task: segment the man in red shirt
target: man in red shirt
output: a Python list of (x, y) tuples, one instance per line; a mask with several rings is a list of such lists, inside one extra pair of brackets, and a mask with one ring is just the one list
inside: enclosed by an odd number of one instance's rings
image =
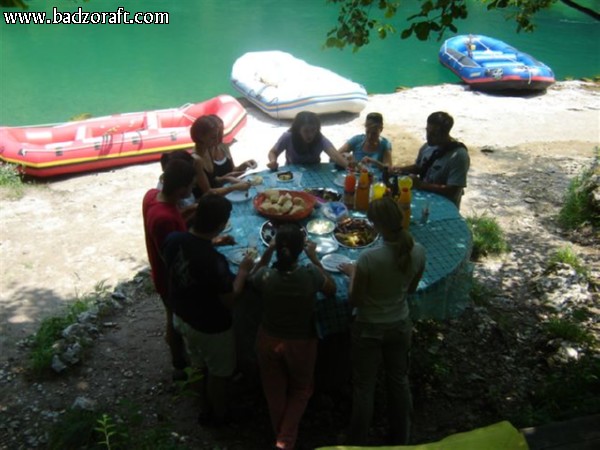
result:
[(178, 202), (191, 194), (195, 178), (195, 171), (193, 165), (186, 161), (180, 160), (173, 160), (167, 164), (164, 172), (162, 190), (150, 189), (145, 195), (143, 201), (143, 215), (146, 246), (154, 284), (156, 290), (162, 299), (166, 312), (166, 334), (165, 339), (170, 349), (172, 362), (175, 370), (173, 375), (175, 379), (182, 376), (182, 371), (187, 365), (185, 349), (182, 338), (173, 327), (172, 319), (173, 315), (171, 306), (168, 299), (168, 276), (164, 262), (161, 255), (162, 247), (167, 236), (174, 231), (186, 231), (187, 227), (178, 207)]

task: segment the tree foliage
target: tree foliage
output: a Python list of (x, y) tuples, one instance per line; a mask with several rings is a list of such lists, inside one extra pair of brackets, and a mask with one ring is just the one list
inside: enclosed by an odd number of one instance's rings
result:
[[(331, 47), (343, 48), (348, 45), (353, 46), (354, 51), (368, 44), (374, 32), (381, 40), (396, 32), (396, 27), (390, 22), (397, 17), (402, 2), (391, 0), (326, 0), (339, 6), (337, 25), (327, 33), (326, 46)], [(406, 18), (408, 26), (401, 31), (400, 38), (406, 39), (414, 35), (419, 40), (427, 40), (433, 34), (439, 41), (448, 30), (456, 34), (458, 30), (454, 22), (468, 17), (468, 0), (419, 0), (420, 10), (412, 11)], [(506, 12), (507, 18), (516, 21), (517, 32), (523, 31), (530, 32), (536, 28), (532, 18), (540, 11), (548, 8), (558, 1), (600, 21), (600, 13), (585, 7), (571, 0), (479, 0), (490, 10), (502, 10)], [(408, 8), (408, 4), (402, 7)]]

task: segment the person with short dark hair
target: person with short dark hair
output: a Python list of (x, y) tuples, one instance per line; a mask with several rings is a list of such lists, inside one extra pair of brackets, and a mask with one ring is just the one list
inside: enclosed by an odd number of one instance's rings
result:
[(459, 209), (464, 189), (467, 184), (467, 175), (470, 164), (470, 159), (466, 146), (449, 135), (455, 121), (448, 113), (439, 111), (428, 115), (426, 131), (427, 141), (419, 151), (415, 164), (401, 167), (395, 167), (393, 171), (403, 173), (410, 173), (413, 180), (413, 188), (432, 192), (448, 197)]
[(350, 276), (349, 287), (349, 301), (356, 309), (356, 317), (352, 327), (351, 359), (352, 363), (352, 411), (345, 444), (358, 446), (367, 445), (368, 432), (372, 419), (376, 384), (379, 367), (384, 366), (389, 430), (392, 445), (406, 445), (409, 441), (411, 398), (408, 374), (412, 327), (407, 295), (416, 290), (425, 266), (425, 250), (423, 246), (415, 242), (410, 234), (402, 228), (402, 212), (397, 204), (390, 196), (371, 201), (366, 215), (383, 239), (383, 245), (363, 250), (355, 264), (341, 264), (340, 270)]
[(166, 334), (165, 338), (171, 353), (172, 364), (175, 370), (173, 374), (174, 378), (181, 378), (187, 363), (182, 339), (173, 328), (172, 321), (172, 308), (168, 298), (167, 275), (165, 266), (160, 253), (167, 236), (174, 231), (184, 231), (187, 227), (184, 219), (179, 210), (178, 203), (191, 194), (195, 172), (193, 167), (190, 163), (183, 160), (173, 160), (166, 164), (163, 175), (163, 184), (161, 189), (150, 189), (144, 196), (142, 210), (146, 245), (153, 283), (165, 307), (166, 315)]
[(351, 138), (338, 149), (339, 154), (348, 154), (351, 161), (373, 165), (380, 169), (392, 166), (392, 146), (389, 140), (380, 136), (383, 129), (383, 116), (379, 113), (373, 112), (366, 115), (365, 124), (365, 133), (356, 135)]
[(217, 194), (206, 194), (199, 199), (191, 230), (171, 233), (163, 246), (163, 256), (168, 270), (169, 290), (169, 300), (173, 309), (173, 325), (183, 338), (188, 356), (193, 367), (205, 372), (200, 393), (201, 407), (199, 422), (206, 424), (221, 424), (228, 420), (230, 381), (236, 367), (236, 354), (231, 309), (235, 300), (241, 295), (248, 275), (254, 264), (253, 257), (247, 255), (240, 264), (237, 274), (231, 272), (227, 259), (214, 248), (213, 239), (223, 231), (229, 219), (232, 208), (231, 201)]
[[(156, 188), (160, 190), (162, 189), (163, 183), (164, 172), (168, 163), (174, 160), (182, 160), (187, 162), (193, 166), (194, 161), (193, 158), (187, 150), (179, 149), (169, 152), (165, 152), (161, 154), (160, 163), (163, 172), (160, 176)], [(193, 194), (190, 194), (186, 199), (182, 199), (178, 202), (178, 206), (183, 217), (186, 223), (190, 220), (194, 213), (195, 209), (195, 198)]]
[[(305, 237), (298, 225), (288, 224), (279, 227), (275, 238), (263, 255), (251, 278), (253, 285), (261, 294), (263, 301), (263, 315), (256, 342), (257, 354), (263, 388), (268, 403), (271, 421), (276, 438), (276, 449), (294, 449), (299, 424), (313, 391), (313, 380), (318, 344), (314, 320), (316, 295), (319, 291), (330, 297), (336, 293), (336, 285), (323, 268), (317, 256), (315, 242), (305, 242)], [(312, 264), (298, 265), (298, 259), (303, 249)], [(272, 267), (267, 267), (274, 251), (278, 258)]]
[(267, 167), (273, 170), (277, 170), (279, 166), (277, 161), (278, 157), (281, 153), (285, 152), (286, 164), (316, 164), (320, 163), (320, 156), (323, 151), (337, 164), (343, 167), (347, 167), (348, 163), (344, 157), (339, 154), (331, 142), (321, 133), (321, 123), (317, 114), (307, 111), (302, 111), (296, 115), (289, 130), (283, 133), (268, 154), (268, 160)]

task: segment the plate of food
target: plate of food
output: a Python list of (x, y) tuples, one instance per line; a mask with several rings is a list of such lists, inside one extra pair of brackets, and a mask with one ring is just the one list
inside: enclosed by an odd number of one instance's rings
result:
[[(279, 223), (274, 222), (270, 221), (265, 221), (261, 227), (260, 232), (261, 241), (262, 241), (264, 245), (268, 246), (275, 237), (279, 226)], [(305, 227), (300, 227), (303, 234), (307, 238), (307, 233)]]
[(294, 175), (292, 171), (280, 171), (282, 172), (278, 172), (275, 174), (275, 178), (280, 182), (292, 182), (294, 179)]
[(252, 254), (254, 257), (254, 261), (257, 262), (260, 260), (260, 255), (257, 249), (248, 247), (241, 247), (233, 250), (227, 254), (227, 258), (232, 264), (239, 265), (243, 260), (247, 254)]
[(367, 219), (359, 218), (347, 218), (338, 222), (333, 234), (335, 238), (341, 246), (348, 248), (363, 248), (371, 245), (378, 239), (378, 234), (371, 223)]
[(245, 177), (244, 176), (244, 180), (248, 182), (251, 186), (255, 186), (262, 185), (264, 181), (264, 179), (261, 175), (257, 175), (255, 174), (253, 175), (249, 175)]
[(301, 220), (309, 216), (312, 212), (316, 201), (314, 196), (302, 191), (295, 191), (270, 189), (262, 192), (254, 197), (253, 204), (258, 213), (270, 219), (280, 221), (296, 221)]
[(318, 236), (309, 238), (316, 244), (316, 249), (317, 253), (322, 254), (329, 254), (334, 252), (339, 249), (339, 245), (336, 240), (330, 237), (322, 236)]
[(247, 190), (243, 191), (233, 191), (227, 194), (226, 197), (228, 199), (232, 202), (244, 202), (248, 200), (252, 197), (250, 190)]
[(324, 235), (330, 233), (335, 229), (335, 225), (332, 221), (325, 219), (314, 219), (309, 221), (306, 227), (308, 232), (312, 234), (320, 235)]
[(307, 188), (303, 190), (309, 193), (316, 197), (317, 201), (322, 202), (326, 202), (337, 201), (341, 200), (342, 196), (337, 190), (328, 188)]
[(340, 264), (348, 263), (352, 263), (352, 260), (348, 257), (344, 255), (338, 254), (328, 254), (321, 259), (321, 263), (327, 271), (335, 272), (339, 272), (338, 268)]

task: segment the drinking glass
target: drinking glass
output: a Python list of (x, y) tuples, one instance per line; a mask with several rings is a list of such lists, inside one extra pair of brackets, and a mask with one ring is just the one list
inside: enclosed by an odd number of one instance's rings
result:
[(258, 237), (253, 234), (248, 236), (247, 241), (247, 248), (246, 253), (249, 254), (255, 255), (255, 257), (258, 257), (259, 253), (258, 248)]
[(293, 184), (296, 189), (299, 190), (302, 188), (302, 183), (303, 173), (301, 172), (295, 172), (294, 175), (294, 179)]

